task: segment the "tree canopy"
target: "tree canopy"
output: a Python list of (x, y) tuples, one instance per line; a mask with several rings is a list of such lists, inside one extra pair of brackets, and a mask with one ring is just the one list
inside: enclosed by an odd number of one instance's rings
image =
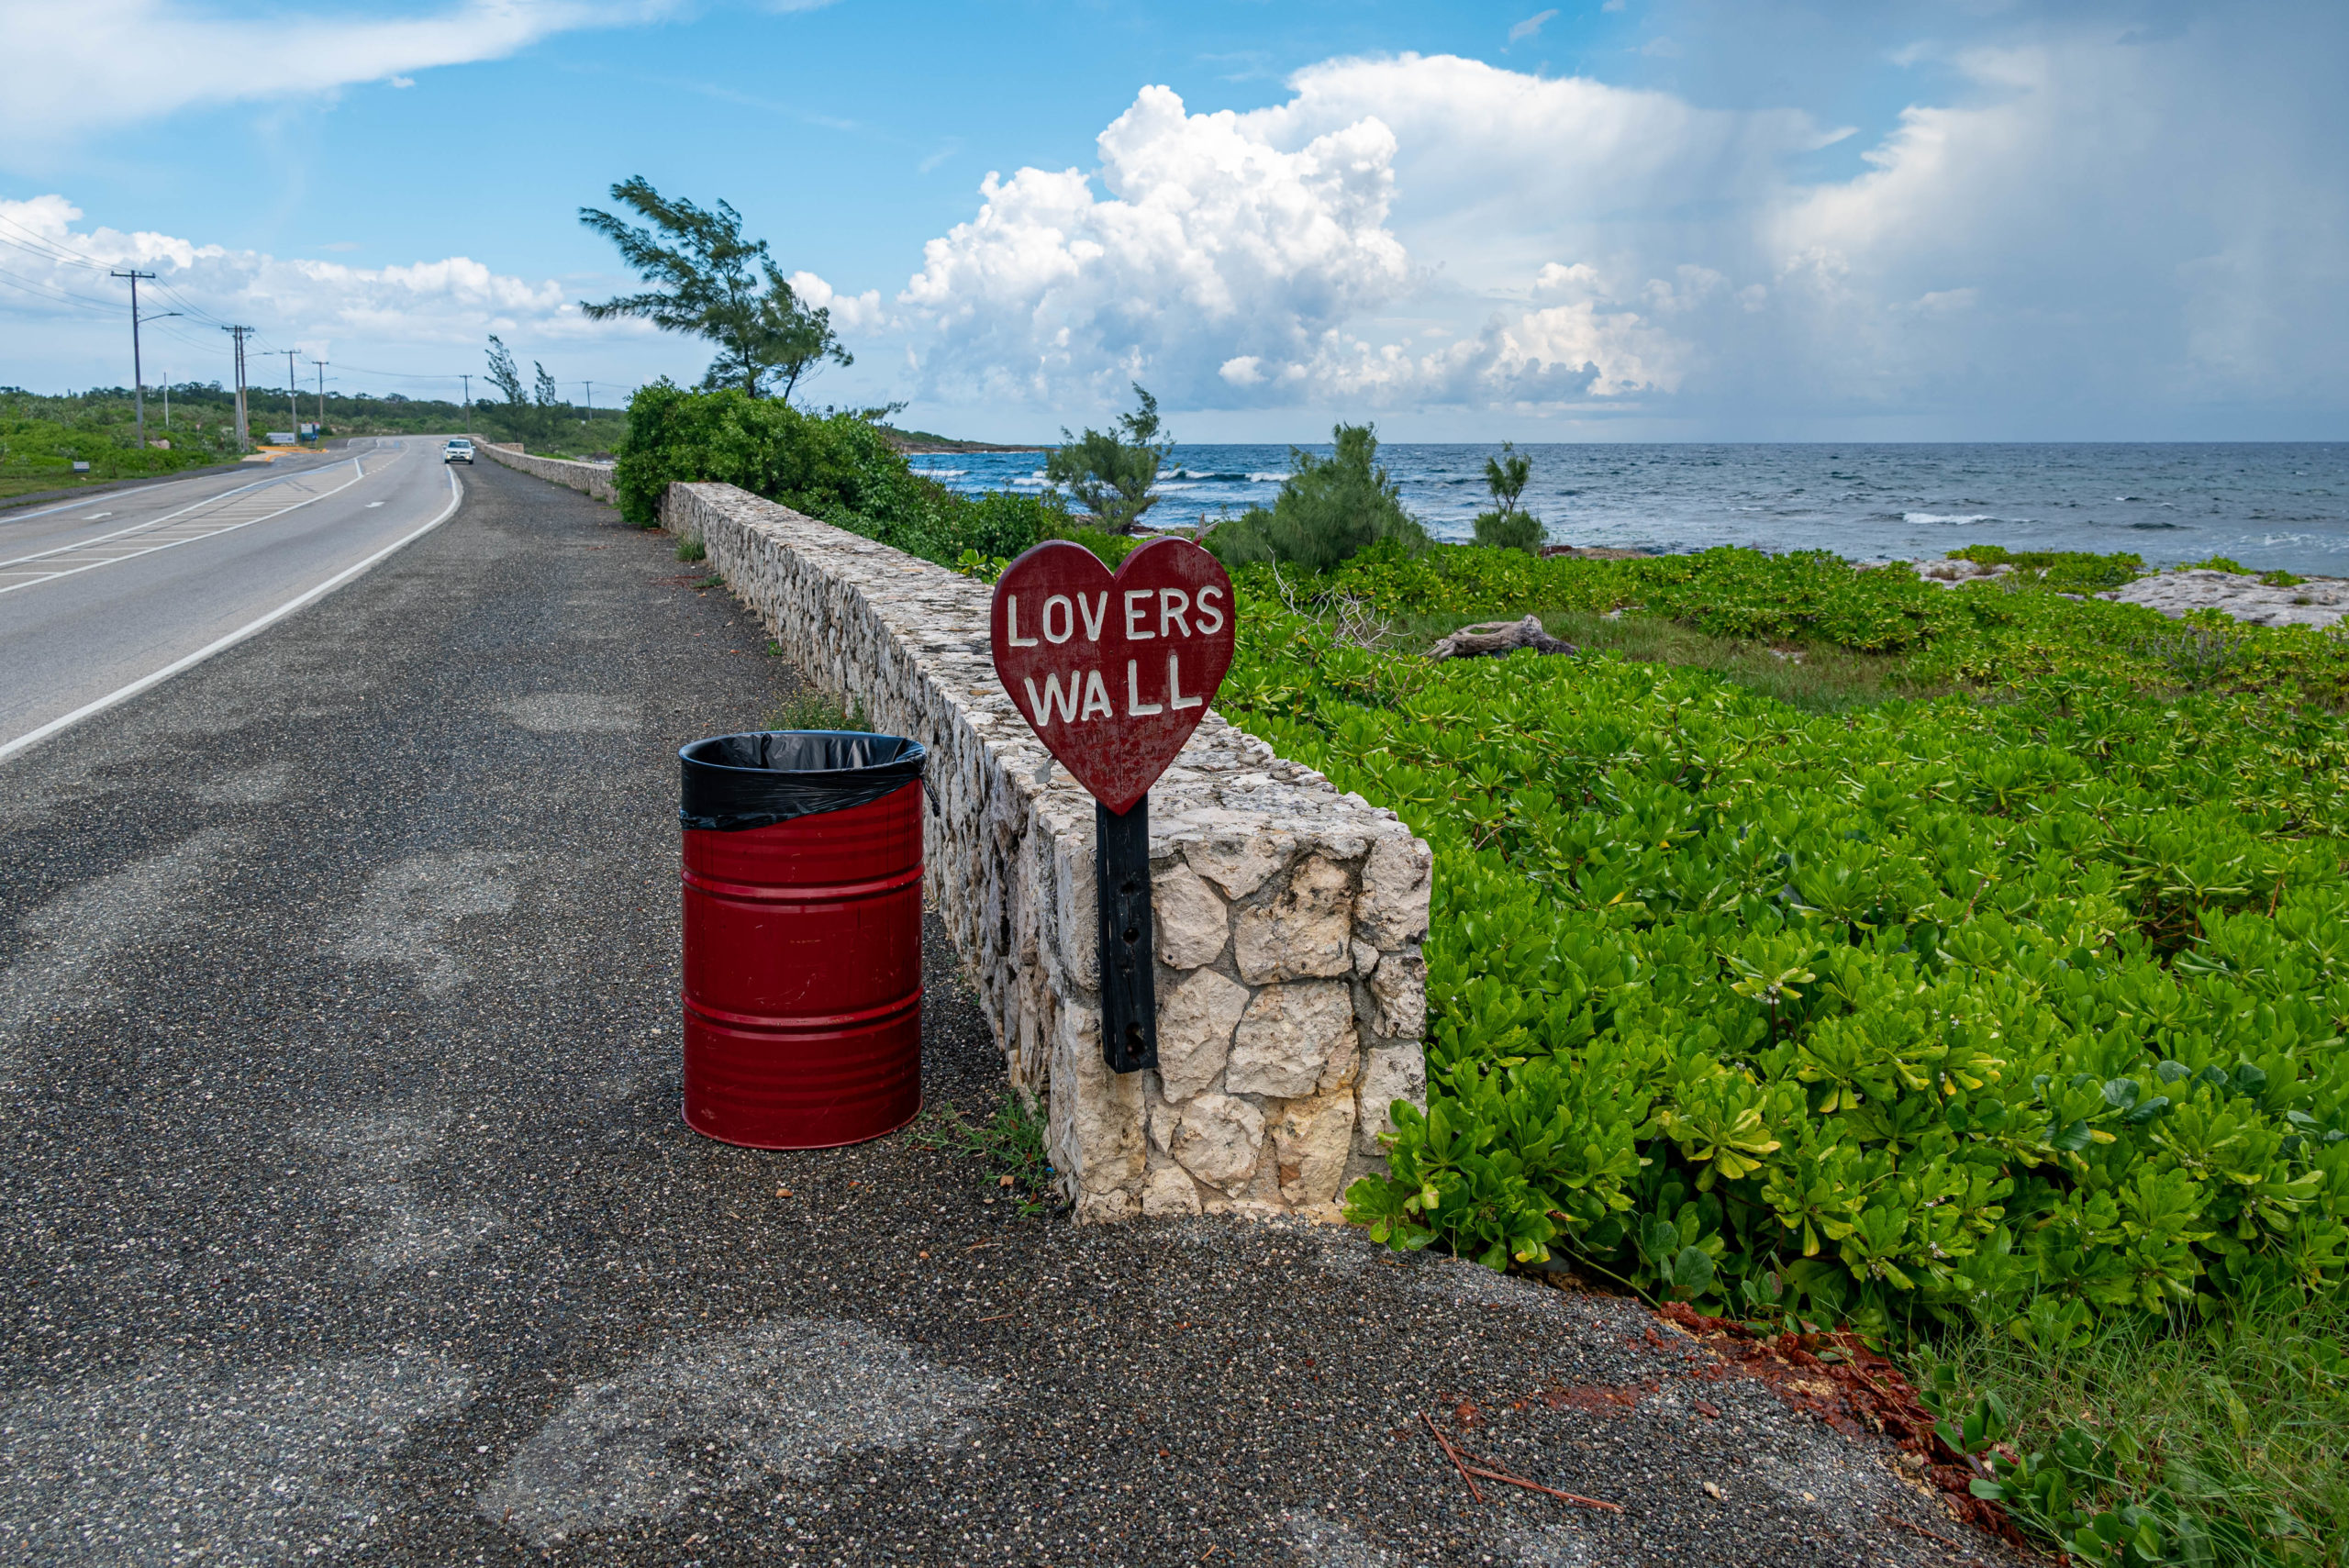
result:
[(704, 387), (737, 386), (754, 398), (771, 394), (786, 399), (827, 361), (845, 367), (853, 361), (831, 328), (829, 308), (810, 308), (798, 297), (772, 258), (767, 241), (745, 239), (740, 213), (723, 200), (708, 210), (685, 198), (665, 197), (640, 175), (611, 186), (612, 200), (645, 221), (645, 228), (596, 208), (580, 208), (581, 222), (613, 241), (629, 267), (651, 286), (641, 293), (581, 304), (590, 319), (640, 317), (664, 329), (708, 339), (719, 349), (703, 381)]
[(1050, 455), (1045, 468), (1048, 482), (1064, 488), (1110, 532), (1129, 533), (1158, 498), (1150, 493), (1163, 463), (1175, 443), (1163, 433), (1156, 399), (1138, 384), (1132, 384), (1139, 406), (1134, 412), (1119, 417), (1108, 432), (1086, 428), (1080, 437), (1062, 428), (1063, 445)]

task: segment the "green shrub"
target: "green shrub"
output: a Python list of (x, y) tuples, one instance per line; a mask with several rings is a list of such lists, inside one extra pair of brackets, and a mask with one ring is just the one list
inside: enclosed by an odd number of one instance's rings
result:
[(1974, 545), (1948, 552), (1948, 559), (1963, 559), (1984, 564), (2005, 564), (2013, 567), (2019, 574), (2058, 592), (2090, 594), (2121, 586), (2143, 573), (2143, 559), (2132, 553), (2099, 554), (2076, 551), (2015, 551), (1995, 545)]
[(965, 497), (914, 472), (874, 424), (852, 413), (815, 416), (775, 399), (752, 399), (738, 389), (689, 392), (664, 381), (640, 389), (630, 402), (629, 432), (617, 451), (614, 482), (623, 517), (644, 527), (657, 524), (660, 497), (671, 482), (729, 483), (818, 518), (941, 564), (952, 564), (967, 550), (986, 556), (1015, 556), (1052, 531), (1071, 526), (1064, 508), (1055, 499), (1005, 492)]
[[(1702, 673), (1598, 657), (1429, 662), (1366, 651), (1282, 606), (1263, 568), (1242, 569), (1241, 648), (1218, 706), (1289, 755), (1403, 817), (1437, 853), (1428, 962), (1430, 1106), (1397, 1107), (1388, 1175), (1355, 1184), (1349, 1210), (1390, 1245), (1444, 1247), (1499, 1268), (1564, 1254), (1592, 1273), (1748, 1319), (1855, 1324), (1928, 1362), (1930, 1345), (2012, 1343), (2031, 1368), (2151, 1339), (2198, 1388), (2223, 1323), (2338, 1322), (2349, 1240), (2349, 724), (2339, 713), (2349, 640), (2299, 628), (2168, 622), (2143, 607), (2073, 598), (2011, 578), (1947, 590), (1820, 558), (1738, 552), (1607, 563), (1446, 547), (1284, 584), (1294, 603), (1368, 602), (1381, 614), (1495, 616), (1637, 606), (1690, 626), (1876, 652), (1918, 685), (1961, 684), (1976, 692), (1805, 715)], [(2223, 1434), (2164, 1434), (2136, 1404), (1967, 1371), (1947, 1395), (1954, 1442), (2010, 1429), (2015, 1454), (1977, 1487), (2088, 1562), (2340, 1562), (2343, 1471), (2258, 1458), (2294, 1451), (2290, 1408), (2235, 1397)], [(2197, 1448), (2232, 1440), (2253, 1457), (2231, 1473)], [(2292, 1376), (2343, 1377), (2338, 1348)], [(2097, 1377), (2126, 1376), (2112, 1349)]]
[(2242, 575), (2252, 575), (2250, 569), (2231, 558), (2216, 555), (2200, 562), (2180, 563), (2176, 570), (2210, 570)]
[(1483, 548), (1513, 550), (1537, 555), (1544, 539), (1543, 529), (1538, 518), (1523, 511), (1510, 510), (1480, 513), (1474, 521), (1474, 543)]
[(1202, 542), (1228, 565), (1275, 562), (1316, 573), (1330, 571), (1377, 543), (1390, 543), (1407, 555), (1427, 548), (1426, 531), (1401, 507), (1399, 487), (1375, 462), (1377, 444), (1373, 427), (1340, 425), (1332, 432), (1337, 450), (1328, 458), (1291, 448), (1291, 468), (1271, 508), (1255, 507), (1214, 528)]
[(1600, 661), (1478, 661), (1431, 666), (1364, 653), (1253, 600), (1221, 705), (1282, 749), (1408, 819), (1438, 850), (1435, 925), (1429, 937), (1431, 1111), (1403, 1118), (1390, 1178), (1357, 1186), (1353, 1205), (1387, 1240), (1446, 1244), (1495, 1265), (1541, 1260), (1555, 1243), (1647, 1288), (1734, 1304), (1742, 1286), (1774, 1274), (1810, 1316), (1870, 1325), (2015, 1317), (2043, 1294), (2098, 1314), (2162, 1308), (2248, 1287), (2332, 1288), (2344, 1265), (2349, 1082), (2349, 878), (2343, 873), (2349, 745), (2338, 722), (2250, 697), (2069, 711), (2060, 691), (1984, 708), (1953, 699), (1813, 719), (1700, 675)]

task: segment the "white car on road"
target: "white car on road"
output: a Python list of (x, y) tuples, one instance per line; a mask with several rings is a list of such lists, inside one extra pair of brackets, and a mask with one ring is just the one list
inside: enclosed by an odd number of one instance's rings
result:
[(444, 463), (462, 462), (472, 466), (474, 461), (474, 447), (469, 439), (460, 438), (449, 440), (444, 447)]

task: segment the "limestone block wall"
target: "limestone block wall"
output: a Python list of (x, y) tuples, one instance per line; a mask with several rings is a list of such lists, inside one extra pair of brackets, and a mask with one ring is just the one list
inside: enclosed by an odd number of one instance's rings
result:
[(1161, 1068), (1119, 1076), (1101, 1058), (1092, 798), (1054, 763), (1001, 688), (991, 663), (987, 586), (723, 484), (674, 484), (662, 503), (670, 531), (704, 540), (708, 560), (813, 682), (862, 699), (874, 725), (927, 745), (941, 810), (930, 816), (926, 891), (951, 932), (1004, 1051), (1014, 1086), (1044, 1105), (1054, 1168), (1082, 1220), (1251, 1208), (1334, 1218), (1344, 1184), (1376, 1160), (1396, 1099), (1424, 1105), (1425, 962), (1431, 855), (1402, 823), (1210, 713), (1151, 795)]
[(476, 450), (505, 465), (586, 494), (607, 504), (618, 505), (610, 465), (530, 456), (517, 443), (495, 443), (475, 439)]

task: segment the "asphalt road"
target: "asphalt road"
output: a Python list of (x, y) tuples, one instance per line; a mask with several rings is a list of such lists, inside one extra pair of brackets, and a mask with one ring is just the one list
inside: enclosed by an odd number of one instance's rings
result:
[[(1621, 1301), (1503, 1280), (1460, 1262), (1393, 1256), (1342, 1230), (1223, 1220), (1085, 1229), (1014, 1211), (982, 1159), (904, 1135), (831, 1153), (758, 1154), (699, 1140), (679, 1121), (675, 746), (765, 719), (793, 684), (747, 615), (668, 548), (573, 494), (484, 464), (456, 517), (311, 607), (0, 767), (0, 1554), (8, 1564), (1890, 1564), (2012, 1560), (1898, 1478), (1876, 1446), (1840, 1437)], [(984, 1118), (1003, 1094), (1000, 1062), (933, 929), (924, 1024), (927, 1095)], [(1542, 1484), (1620, 1506), (1609, 1513), (1493, 1483), (1474, 1501), (1419, 1418)]]
[(437, 439), (387, 438), (355, 440), (348, 451), (101, 495), (0, 515), (0, 756), (6, 756), (50, 726), (220, 641), (329, 582), (448, 511), (458, 492), (440, 462)]

